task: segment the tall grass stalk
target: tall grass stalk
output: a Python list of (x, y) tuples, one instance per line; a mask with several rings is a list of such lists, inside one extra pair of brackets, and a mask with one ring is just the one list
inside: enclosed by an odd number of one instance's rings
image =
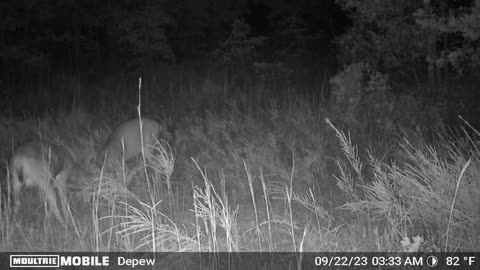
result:
[(263, 171), (260, 167), (260, 174), (259, 176), (262, 187), (265, 203), (265, 208), (267, 216), (268, 236), (268, 241), (267, 241), (269, 246), (268, 251), (271, 252), (273, 251), (272, 247), (273, 243), (272, 231), (271, 224), (271, 208), (269, 199), (268, 192), (263, 173)]
[[(141, 93), (142, 81), (141, 77), (139, 77), (138, 88), (138, 104), (137, 109), (139, 124), (139, 128), (141, 144), (141, 153), (144, 171), (145, 178), (147, 183), (148, 189), (150, 192), (152, 189), (151, 184), (149, 184), (154, 182), (149, 180), (149, 176), (147, 170), (147, 165), (144, 146), (143, 133), (143, 121), (141, 115)], [(153, 242), (153, 252), (155, 252), (156, 246), (157, 246), (155, 242), (156, 237), (155, 236), (154, 224), (151, 224), (151, 231)], [(150, 195), (152, 205), (156, 205), (156, 198), (153, 193), (149, 193)], [(152, 210), (151, 215), (156, 215), (156, 211)], [(156, 220), (156, 217), (152, 219), (152, 220)]]
[(474, 156), (471, 156), (463, 167), (458, 177), (455, 189), (454, 197), (453, 197), (451, 205), (450, 210), (447, 228), (446, 233), (446, 237), (445, 241), (444, 252), (448, 252), (447, 251), (449, 236), (449, 232), (452, 220), (453, 213), (456, 199), (458, 194), (460, 182), (462, 179), (464, 175), (466, 170), (472, 161), (473, 157)]
[[(192, 159), (197, 168), (200, 172), (204, 181), (205, 188), (203, 189), (197, 186), (194, 186), (194, 203), (195, 215), (197, 218), (197, 226), (203, 222), (205, 233), (201, 233), (201, 230), (197, 231), (197, 235), (205, 235), (207, 243), (208, 251), (213, 252), (220, 251), (224, 248), (229, 251), (239, 251), (239, 240), (237, 224), (237, 219), (238, 207), (235, 211), (229, 207), (228, 200), (224, 195), (225, 201), (217, 193), (213, 185), (207, 177), (206, 173), (201, 170), (197, 162)], [(225, 246), (220, 246), (218, 240), (218, 231), (219, 227), (225, 230)]]
[(257, 209), (255, 196), (253, 186), (253, 177), (248, 169), (246, 164), (244, 160), (243, 162), (244, 168), (246, 172), (252, 201), (253, 207), (254, 209), (256, 226), (255, 226), (257, 234), (257, 239), (258, 249), (261, 253), (262, 249), (261, 242), (262, 235), (259, 224), (258, 212)]
[(292, 161), (292, 165), (290, 177), (290, 184), (289, 186), (285, 186), (286, 188), (285, 192), (287, 201), (288, 210), (289, 210), (290, 232), (291, 237), (294, 250), (294, 252), (297, 252), (294, 227), (293, 218), (292, 204), (293, 188), (293, 181), (295, 166), (295, 159), (293, 156)]

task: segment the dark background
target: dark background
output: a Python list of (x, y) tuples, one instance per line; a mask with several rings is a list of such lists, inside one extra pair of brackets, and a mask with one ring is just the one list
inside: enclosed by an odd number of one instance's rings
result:
[[(0, 250), (131, 251), (199, 251), (258, 251), (426, 251), (479, 251), (480, 161), (479, 138), (480, 0), (446, 0), (159, 0), (0, 0), (0, 183), (6, 185), (16, 147), (32, 139), (65, 145), (75, 157), (77, 171), (68, 171), (71, 183), (84, 190), (81, 181), (88, 181), (87, 193), (98, 199), (84, 205), (77, 194), (72, 194), (75, 230), (51, 230), (41, 220), (49, 221), (41, 209), (41, 194), (33, 190), (24, 192), (18, 220), (0, 217)], [(115, 133), (120, 123), (141, 117), (155, 119), (163, 129), (159, 135), (162, 159), (156, 163), (158, 193), (147, 184), (147, 164), (138, 157), (120, 170), (105, 170), (95, 157), (114, 134), (135, 132), (136, 125)], [(121, 188), (101, 188), (103, 181), (122, 186), (132, 180), (128, 199)], [(23, 165), (26, 169), (39, 158), (26, 155)], [(157, 214), (143, 203), (149, 197)]]
[(89, 0), (82, 1), (6, 0), (0, 3), (0, 89), (2, 97), (0, 103), (5, 111), (14, 115), (30, 111), (38, 112), (61, 106), (81, 105), (95, 111), (116, 97), (115, 101), (120, 104), (132, 100), (140, 75), (143, 79), (144, 95), (148, 98), (158, 98), (160, 108), (173, 115), (200, 108), (220, 110), (225, 103), (240, 102), (240, 109), (251, 110), (272, 99), (289, 102), (294, 97), (318, 104), (332, 104), (332, 89), (329, 79), (349, 64), (366, 63), (373, 69), (388, 77), (389, 93), (429, 99), (424, 102), (440, 104), (451, 122), (455, 122), (459, 113), (473, 120), (478, 115), (476, 82), (478, 66), (477, 49), (478, 23), (474, 17), (477, 11), (473, 1), (440, 0), (423, 3), (416, 1), (384, 1), (380, 4), (341, 0), (312, 1), (250, 0), (205, 1), (193, 0), (174, 1), (132, 0), (109, 1)]

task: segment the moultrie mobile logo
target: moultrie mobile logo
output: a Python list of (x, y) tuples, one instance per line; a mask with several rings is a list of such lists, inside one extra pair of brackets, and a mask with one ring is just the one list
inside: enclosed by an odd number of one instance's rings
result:
[(59, 255), (26, 255), (18, 254), (16, 255), (10, 255), (10, 267), (12, 268), (21, 267), (25, 268), (28, 267), (36, 267), (34, 268), (43, 267), (59, 267)]

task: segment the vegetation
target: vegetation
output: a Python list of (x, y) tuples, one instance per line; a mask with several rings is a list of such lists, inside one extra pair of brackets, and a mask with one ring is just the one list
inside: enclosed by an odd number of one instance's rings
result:
[[(240, 5), (234, 9), (217, 1), (186, 1), (185, 7), (174, 1), (142, 1), (141, 5), (125, 0), (114, 6), (108, 1), (53, 1), (57, 5), (42, 6), (43, 1), (4, 1), (1, 5), (9, 11), (2, 21), (0, 105), (5, 113), (0, 114), (0, 178), (4, 194), (9, 177), (7, 162), (14, 148), (28, 139), (54, 140), (72, 148), (81, 176), (71, 177), (70, 210), (64, 226), (45, 214), (42, 195), (34, 190), (25, 190), (17, 217), (8, 216), (8, 200), (3, 199), (0, 223), (0, 251), (427, 251), (479, 251), (480, 158), (476, 92), (478, 7), (467, 1), (389, 1), (374, 7), (364, 1), (326, 1), (318, 6), (307, 1), (297, 5), (297, 13), (291, 12), (286, 1), (231, 1)], [(165, 129), (155, 145), (156, 155), (150, 162), (143, 156), (111, 168), (97, 164), (95, 157), (112, 130), (123, 121), (143, 116), (159, 121)], [(341, 27), (316, 28), (311, 25), (330, 25), (309, 15), (308, 10), (336, 11), (342, 14)], [(260, 16), (245, 11), (269, 14)]]

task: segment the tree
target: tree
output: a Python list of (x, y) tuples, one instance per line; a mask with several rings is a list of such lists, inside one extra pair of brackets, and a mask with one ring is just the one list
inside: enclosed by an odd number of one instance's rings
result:
[(399, 1), (391, 0), (373, 1), (351, 0), (336, 0), (348, 14), (352, 21), (352, 26), (342, 35), (335, 41), (339, 47), (341, 63), (346, 64), (358, 62), (364, 62), (368, 64), (373, 68), (386, 72), (391, 72), (395, 71), (396, 75), (408, 76), (409, 78), (418, 76), (415, 68), (420, 61), (424, 61), (425, 57), (425, 53), (427, 45), (424, 40), (425, 32), (416, 23), (413, 15), (415, 11), (421, 7), (421, 1)]
[(457, 75), (461, 76), (467, 74), (477, 74), (480, 70), (480, 50), (479, 46), (480, 30), (480, 1), (476, 0), (471, 7), (450, 7), (448, 15), (440, 16), (431, 12), (430, 1), (425, 1), (425, 7), (418, 10), (415, 14), (417, 23), (423, 28), (428, 31), (437, 33), (445, 37), (445, 45), (438, 56), (429, 59), (434, 65), (442, 67), (449, 65), (456, 71)]
[(349, 30), (336, 41), (340, 48), (340, 55), (343, 63), (365, 62), (375, 68), (393, 74), (392, 78), (412, 79), (416, 81), (426, 79), (434, 89), (441, 89), (442, 83), (448, 79), (448, 68), (454, 68), (460, 74), (467, 70), (470, 72), (479, 69), (478, 41), (480, 22), (478, 3), (472, 7), (472, 1), (427, 0), (423, 1), (398, 1), (392, 0), (372, 1), (350, 0), (336, 0), (350, 15), (352, 25)]

